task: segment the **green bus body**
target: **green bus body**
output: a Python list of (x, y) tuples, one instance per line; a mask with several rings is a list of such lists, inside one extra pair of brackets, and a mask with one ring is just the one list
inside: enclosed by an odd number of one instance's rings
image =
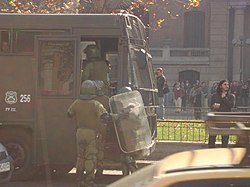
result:
[(6, 144), (11, 153), (16, 151), (20, 154), (14, 158), (17, 166), (14, 177), (16, 179), (23, 179), (29, 176), (29, 172), (33, 166), (63, 166), (74, 166), (76, 157), (75, 128), (74, 120), (67, 117), (67, 109), (74, 100), (79, 97), (81, 81), (81, 70), (84, 65), (84, 56), (83, 49), (89, 44), (95, 43), (100, 47), (102, 56), (111, 64), (111, 71), (109, 75), (112, 95), (124, 86), (129, 86), (133, 89), (139, 90), (143, 97), (152, 133), (152, 139), (156, 138), (155, 94), (154, 79), (151, 61), (151, 57), (148, 53), (147, 39), (144, 25), (137, 17), (126, 14), (91, 14), (57, 15), (33, 15), (11, 14), (0, 14), (0, 43), (8, 43), (8, 49), (1, 48), (0, 57), (0, 141)]

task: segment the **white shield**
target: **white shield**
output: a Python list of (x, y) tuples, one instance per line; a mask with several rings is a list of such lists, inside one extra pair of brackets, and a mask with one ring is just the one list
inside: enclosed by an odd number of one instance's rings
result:
[(110, 98), (110, 104), (111, 112), (116, 114), (125, 113), (129, 113), (128, 117), (124, 118), (120, 118), (114, 123), (115, 129), (118, 139), (119, 144), (121, 149), (124, 153), (129, 153), (134, 152), (140, 150), (147, 149), (152, 144), (151, 135), (149, 124), (141, 95), (138, 91), (131, 91), (133, 92), (128, 92), (116, 95)]

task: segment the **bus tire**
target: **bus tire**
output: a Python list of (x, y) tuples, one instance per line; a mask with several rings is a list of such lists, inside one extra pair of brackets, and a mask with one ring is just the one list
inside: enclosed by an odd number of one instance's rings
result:
[(21, 180), (26, 180), (31, 178), (34, 174), (34, 168), (32, 164), (32, 139), (30, 134), (29, 136), (29, 133), (18, 130), (11, 129), (11, 131), (8, 130), (3, 132), (3, 134), (0, 133), (0, 142), (3, 143), (7, 150), (12, 159), (13, 157), (15, 170), (14, 171), (11, 179), (14, 181)]

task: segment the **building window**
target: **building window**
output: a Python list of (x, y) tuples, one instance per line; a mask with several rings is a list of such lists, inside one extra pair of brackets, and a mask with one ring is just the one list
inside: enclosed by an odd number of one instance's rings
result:
[(150, 53), (153, 57), (163, 57), (163, 50), (151, 50)]
[(184, 17), (184, 47), (189, 48), (204, 48), (205, 46), (205, 13), (200, 11), (191, 11), (189, 12), (185, 12)]

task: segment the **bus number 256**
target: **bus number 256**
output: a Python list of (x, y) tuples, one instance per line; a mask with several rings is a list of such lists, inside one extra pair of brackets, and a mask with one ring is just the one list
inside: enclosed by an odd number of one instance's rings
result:
[(31, 100), (31, 95), (29, 94), (21, 94), (20, 97), (20, 102), (23, 103), (29, 103)]

